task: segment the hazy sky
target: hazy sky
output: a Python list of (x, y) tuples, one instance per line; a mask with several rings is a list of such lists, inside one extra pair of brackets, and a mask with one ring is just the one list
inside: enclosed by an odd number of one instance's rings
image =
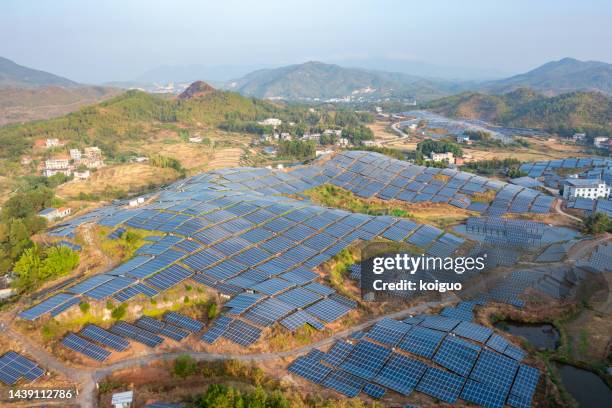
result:
[(0, 55), (24, 65), (49, 71), (78, 81), (91, 82), (134, 79), (150, 69), (165, 65), (272, 66), (316, 60), (359, 65), (360, 60), (418, 61), (445, 67), (460, 67), (505, 74), (519, 73), (551, 60), (567, 56), (612, 62), (612, 0), (554, 0), (370, 0), (312, 0), (304, 1), (282, 0), (45, 0), (0, 0)]

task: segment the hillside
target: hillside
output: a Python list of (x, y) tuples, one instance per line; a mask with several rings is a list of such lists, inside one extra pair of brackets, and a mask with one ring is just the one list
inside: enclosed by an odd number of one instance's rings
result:
[(11, 123), (21, 123), (34, 120), (46, 119), (63, 115), (74, 111), (84, 106), (118, 95), (121, 91), (115, 88), (94, 86), (64, 87), (51, 86), (46, 87), (10, 88), (0, 89), (0, 126)]
[(61, 117), (18, 125), (8, 125), (0, 128), (0, 159), (16, 160), (20, 155), (30, 150), (35, 139), (53, 137), (69, 142), (89, 144), (93, 142), (110, 152), (116, 145), (126, 141), (133, 142), (146, 140), (151, 129), (158, 128), (196, 125), (202, 127), (216, 127), (230, 118), (244, 120), (260, 120), (283, 110), (270, 103), (243, 97), (234, 92), (212, 91), (202, 96), (186, 100), (172, 99), (162, 96), (149, 94), (139, 91), (128, 91), (121, 95), (97, 104), (82, 108), (77, 111)]
[(432, 98), (450, 94), (456, 88), (455, 84), (444, 81), (431, 80), (405, 74), (363, 70), (318, 62), (306, 62), (306, 63), (273, 69), (258, 70), (229, 83), (226, 87), (247, 96), (270, 99), (305, 100), (340, 98), (350, 96), (355, 97), (382, 97), (392, 95), (398, 97)]
[(18, 64), (6, 58), (0, 57), (0, 88), (14, 88), (29, 87), (52, 86), (72, 87), (78, 85), (77, 83), (68, 79), (46, 72), (26, 67)]
[(440, 99), (429, 103), (425, 107), (443, 115), (458, 118), (481, 119), (502, 125), (511, 126), (539, 128), (563, 133), (581, 130), (593, 133), (612, 134), (612, 97), (596, 92), (574, 92), (552, 97), (547, 97), (526, 89), (520, 89), (501, 95), (490, 95), (479, 93), (468, 92)]
[(570, 58), (565, 58), (558, 61), (549, 62), (526, 73), (495, 81), (485, 83), (478, 88), (487, 92), (502, 93), (523, 87), (528, 87), (545, 94), (552, 95), (576, 91), (598, 91), (612, 95), (612, 64), (595, 61), (581, 61)]
[(202, 97), (206, 95), (215, 91), (213, 87), (206, 83), (202, 81), (196, 81), (191, 84), (185, 91), (178, 95), (178, 99), (185, 100)]

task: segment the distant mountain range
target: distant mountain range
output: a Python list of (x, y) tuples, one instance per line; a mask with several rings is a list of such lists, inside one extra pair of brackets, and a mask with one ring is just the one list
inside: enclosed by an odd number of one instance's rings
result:
[(595, 61), (581, 61), (570, 58), (566, 58), (548, 63), (526, 73), (499, 80), (487, 82), (481, 85), (479, 89), (493, 93), (504, 93), (519, 88), (527, 87), (543, 93), (554, 95), (575, 91), (597, 91), (612, 94), (612, 64)]
[(501, 125), (544, 129), (563, 134), (571, 133), (575, 131), (585, 131), (590, 134), (612, 134), (612, 97), (599, 92), (571, 92), (549, 97), (537, 93), (531, 89), (525, 88), (520, 88), (513, 91), (499, 95), (494, 95), (471, 92), (467, 92), (451, 96), (427, 103), (423, 107), (449, 117), (473, 119), (480, 119)]
[(87, 104), (91, 104), (118, 94), (120, 90), (116, 88), (97, 86), (83, 85), (71, 80), (54, 74), (20, 65), (8, 59), (0, 57), (0, 125), (17, 122), (23, 122), (54, 117), (71, 112)]
[(581, 61), (569, 58), (547, 63), (526, 73), (508, 78), (488, 82), (462, 81), (453, 81), (421, 77), (407, 74), (349, 68), (318, 62), (310, 62), (273, 69), (258, 70), (226, 84), (226, 89), (234, 90), (246, 95), (260, 98), (298, 100), (328, 99), (348, 97), (355, 99), (363, 98), (410, 97), (425, 101), (469, 90), (498, 94), (507, 92), (520, 88), (528, 87), (548, 95), (557, 95), (563, 93), (577, 91), (598, 91), (612, 95), (612, 65), (603, 62)]
[(353, 68), (345, 68), (338, 65), (315, 62), (307, 62), (302, 64), (292, 65), (274, 69), (266, 69), (255, 71), (243, 77), (225, 84), (225, 89), (234, 90), (246, 96), (268, 99), (309, 100), (324, 100), (345, 98), (349, 97), (353, 99), (368, 98), (400, 97), (426, 99), (432, 99), (453, 93), (460, 89), (456, 83), (451, 81), (428, 79), (407, 74), (368, 70)]
[(0, 88), (19, 88), (28, 87), (55, 86), (70, 87), (80, 85), (75, 82), (65, 78), (46, 72), (26, 67), (18, 64), (6, 58), (0, 57)]

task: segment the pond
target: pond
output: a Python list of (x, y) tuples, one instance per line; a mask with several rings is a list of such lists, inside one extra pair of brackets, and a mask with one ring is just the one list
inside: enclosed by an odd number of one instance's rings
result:
[(560, 374), (562, 383), (565, 388), (573, 397), (578, 403), (580, 407), (600, 407), (607, 406), (612, 400), (612, 391), (600, 377), (589, 371), (565, 364), (555, 363), (555, 366)]
[(558, 330), (553, 325), (544, 323), (531, 324), (527, 323), (509, 322), (503, 321), (495, 324), (496, 328), (503, 330), (515, 336), (519, 336), (524, 338), (527, 340), (539, 350), (553, 350), (557, 348), (559, 344), (560, 336)]

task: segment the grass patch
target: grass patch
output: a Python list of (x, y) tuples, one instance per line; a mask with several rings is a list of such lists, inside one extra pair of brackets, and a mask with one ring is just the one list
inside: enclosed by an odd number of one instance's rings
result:
[(495, 198), (496, 194), (497, 194), (495, 190), (488, 190), (484, 192), (478, 192), (474, 193), (471, 199), (474, 202), (487, 203), (491, 203)]

